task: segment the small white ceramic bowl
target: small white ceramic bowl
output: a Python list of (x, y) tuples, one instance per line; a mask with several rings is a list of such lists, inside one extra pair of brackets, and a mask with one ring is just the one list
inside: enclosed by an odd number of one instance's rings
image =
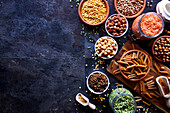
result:
[[(105, 29), (108, 35), (110, 35), (112, 37), (117, 37), (115, 38), (121, 37), (126, 34), (126, 33), (128, 30), (129, 24), (128, 26), (128, 21), (125, 16), (124, 16), (120, 14), (112, 14), (112, 15), (108, 17), (105, 23)], [(108, 32), (107, 27), (107, 21), (108, 21), (110, 17), (114, 16), (115, 15), (120, 15), (122, 17), (126, 20), (126, 25), (127, 23), (125, 32), (118, 36), (114, 36)]]
[(109, 58), (105, 57), (100, 57), (103, 59), (110, 59), (114, 57), (117, 53), (118, 49), (118, 45), (116, 41), (116, 40), (111, 37), (107, 36), (104, 36), (100, 38), (96, 41), (94, 48), (95, 50), (95, 52), (98, 56), (98, 52), (97, 54), (96, 50), (97, 52), (96, 47), (97, 43), (100, 39), (104, 37), (109, 37), (112, 41), (113, 39), (116, 43), (116, 48), (117, 48), (115, 52), (115, 55), (114, 55)]
[(166, 0), (163, 0), (159, 2), (156, 7), (156, 11), (160, 16), (161, 14), (161, 16), (164, 20), (166, 22), (170, 23), (170, 15), (169, 17), (170, 14), (169, 9), (166, 8), (169, 7), (170, 3), (170, 1)]
[[(106, 91), (109, 87), (110, 82), (108, 77), (107, 76), (107, 75), (100, 71), (95, 71), (91, 73), (88, 77), (86, 81), (87, 87), (92, 93), (97, 94), (103, 94), (105, 91), (106, 93)], [(106, 89), (102, 92), (96, 92), (92, 89), (90, 87), (88, 83), (89, 79), (92, 74), (94, 74), (95, 73), (101, 73), (106, 76), (106, 77), (108, 81), (108, 83)]]

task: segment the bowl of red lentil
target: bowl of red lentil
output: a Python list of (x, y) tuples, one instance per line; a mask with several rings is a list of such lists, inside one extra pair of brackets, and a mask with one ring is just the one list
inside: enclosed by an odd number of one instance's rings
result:
[(138, 16), (144, 11), (146, 4), (146, 0), (114, 0), (114, 2), (115, 10), (119, 13), (117, 14), (121, 14), (123, 15), (127, 18), (134, 18)]
[(105, 21), (109, 15), (109, 6), (107, 1), (105, 0), (82, 0), (80, 3), (78, 10), (78, 13), (81, 20), (85, 23), (92, 26), (96, 26), (102, 24), (104, 21), (105, 23)]

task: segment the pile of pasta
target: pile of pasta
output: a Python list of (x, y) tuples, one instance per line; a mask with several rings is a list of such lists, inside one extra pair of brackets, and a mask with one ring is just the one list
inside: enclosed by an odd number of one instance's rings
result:
[(132, 79), (142, 79), (142, 77), (146, 75), (150, 65), (150, 61), (148, 57), (149, 56), (144, 53), (144, 52), (137, 50), (135, 50), (131, 52), (127, 52), (122, 56), (125, 56), (121, 58), (118, 62), (120, 65), (120, 71), (123, 72), (124, 76), (128, 76), (125, 78)]

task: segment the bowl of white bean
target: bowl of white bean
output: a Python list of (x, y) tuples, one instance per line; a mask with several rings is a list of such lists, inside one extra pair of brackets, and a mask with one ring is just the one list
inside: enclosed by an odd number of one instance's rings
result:
[(111, 37), (107, 36), (104, 36), (100, 38), (96, 41), (95, 46), (95, 53), (99, 56), (97, 57), (101, 57), (103, 59), (108, 59), (113, 58), (116, 54), (118, 50), (118, 45), (116, 41)]

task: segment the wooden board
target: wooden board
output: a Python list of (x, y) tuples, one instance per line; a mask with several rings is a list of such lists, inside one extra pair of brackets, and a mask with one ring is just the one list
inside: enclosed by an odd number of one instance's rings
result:
[[(152, 62), (150, 71), (146, 77), (142, 80), (141, 81), (145, 81), (143, 80), (151, 76), (153, 76), (155, 77), (151, 80), (155, 81), (155, 86), (158, 88), (155, 79), (156, 81), (156, 77), (161, 76), (163, 76), (170, 77), (170, 69), (158, 61), (155, 60), (152, 56), (142, 49), (136, 44), (134, 44), (130, 41), (127, 41), (123, 47), (127, 49), (128, 50), (134, 49), (138, 49), (141, 50), (149, 55), (149, 57), (152, 57)], [(167, 108), (166, 105), (164, 98), (160, 96), (161, 97), (157, 98), (153, 96), (152, 95), (152, 99), (148, 97), (145, 93), (146, 92), (151, 92), (149, 93), (154, 92), (155, 94), (155, 91), (159, 92), (158, 89), (153, 90), (148, 90), (147, 87), (145, 92), (141, 92), (140, 89), (139, 85), (138, 87), (135, 91), (144, 98), (154, 105), (160, 109), (165, 112), (170, 113), (170, 108)], [(132, 81), (130, 81), (126, 79), (120, 74), (114, 75), (113, 72), (115, 70), (119, 68), (118, 65), (117, 66), (115, 62), (113, 66), (113, 62), (115, 61), (111, 60), (113, 61), (108, 65), (107, 70), (110, 73), (117, 78), (129, 87), (134, 90), (134, 86), (135, 87), (137, 83), (138, 85), (140, 81), (134, 82)], [(163, 74), (161, 74), (157, 71), (153, 65), (155, 62), (159, 68), (162, 66), (164, 66), (166, 71), (168, 71), (168, 74), (167, 75)], [(120, 58), (124, 52), (125, 51), (121, 49), (117, 55), (116, 55), (114, 60), (116, 61), (120, 59)]]

